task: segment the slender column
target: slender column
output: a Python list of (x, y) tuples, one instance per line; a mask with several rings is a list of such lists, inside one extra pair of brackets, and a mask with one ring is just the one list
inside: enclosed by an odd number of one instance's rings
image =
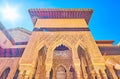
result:
[(82, 56), (81, 58), (81, 64), (83, 73), (84, 79), (88, 79), (88, 74), (87, 74), (84, 62), (84, 58)]
[(38, 79), (42, 78), (43, 79), (44, 77), (45, 69), (44, 71), (44, 66), (40, 65), (38, 65), (35, 76), (35, 79)]
[(68, 69), (67, 71), (67, 78), (65, 79), (70, 79), (70, 73)]
[(77, 77), (75, 78), (79, 79), (83, 79), (82, 75), (82, 71), (80, 65), (80, 60), (78, 56), (77, 50), (78, 49), (73, 47), (72, 50), (73, 51), (72, 56), (74, 57), (72, 57), (75, 68), (76, 75)]
[(90, 75), (91, 79), (96, 79), (96, 75), (94, 71), (93, 71), (89, 73), (91, 74)]
[(79, 79), (83, 79), (82, 71), (81, 70), (80, 66), (75, 65), (77, 66), (75, 66), (76, 78)]
[(118, 78), (113, 68), (113, 65), (112, 67), (108, 67), (108, 69), (112, 76), (112, 78), (117, 79), (118, 79)]
[(46, 74), (46, 78), (44, 79), (49, 79), (50, 77), (50, 70), (47, 70)]
[(50, 64), (46, 64), (46, 78), (44, 79), (49, 79), (50, 77), (51, 66), (52, 67)]
[(101, 74), (103, 79), (108, 79), (108, 78), (104, 70), (100, 70)]
[(52, 64), (53, 60), (52, 62), (53, 56), (53, 54), (50, 54), (53, 52), (51, 48), (49, 48), (47, 52), (47, 54), (45, 62), (46, 70), (45, 68), (46, 72), (46, 78), (44, 79), (49, 79), (50, 77), (50, 73), (52, 66)]

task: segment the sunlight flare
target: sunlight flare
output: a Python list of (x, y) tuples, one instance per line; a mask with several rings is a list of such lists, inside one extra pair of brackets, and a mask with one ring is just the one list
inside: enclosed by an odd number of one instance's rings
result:
[(18, 10), (17, 12), (18, 8), (16, 7), (12, 7), (8, 5), (6, 7), (2, 8), (1, 12), (2, 14), (3, 19), (8, 20), (12, 22), (16, 21), (19, 17)]

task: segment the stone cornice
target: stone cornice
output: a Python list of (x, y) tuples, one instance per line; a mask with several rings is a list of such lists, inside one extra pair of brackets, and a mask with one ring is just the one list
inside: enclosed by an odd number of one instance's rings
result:
[(29, 12), (33, 22), (35, 24), (37, 20), (38, 19), (42, 18), (46, 19), (50, 18), (49, 19), (51, 18), (56, 19), (56, 18), (60, 19), (61, 17), (61, 19), (65, 18), (69, 19), (73, 18), (71, 19), (75, 18), (74, 19), (82, 18), (83, 19), (84, 18), (86, 20), (87, 24), (88, 24), (93, 11), (92, 9), (66, 9), (52, 8), (53, 9), (47, 8), (42, 9), (44, 8), (40, 9), (42, 8), (38, 9), (29, 9)]

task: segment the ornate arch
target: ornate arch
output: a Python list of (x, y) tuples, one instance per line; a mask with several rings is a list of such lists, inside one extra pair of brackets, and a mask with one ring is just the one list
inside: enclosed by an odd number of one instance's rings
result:
[(68, 42), (62, 38), (62, 39), (55, 41), (54, 42), (51, 46), (50, 44), (50, 49), (51, 47), (53, 52), (54, 50), (57, 46), (58, 46), (62, 44), (69, 48), (70, 49), (72, 49), (72, 45)]
[(60, 66), (61, 67), (65, 68), (66, 71), (67, 69), (68, 68), (64, 65), (62, 64), (58, 64), (60, 65), (57, 65), (55, 69), (57, 70)]
[(34, 54), (35, 57), (38, 57), (38, 52), (42, 47), (46, 46), (47, 47), (45, 43), (45, 41), (39, 41), (35, 44), (38, 46), (35, 47)]
[[(53, 53), (55, 52), (53, 52), (56, 47), (62, 44), (69, 48), (70, 49), (72, 49), (72, 45), (70, 43), (63, 39), (59, 39), (61, 40), (54, 41), (53, 44), (48, 47), (48, 49), (46, 59), (45, 63), (48, 64), (46, 62), (49, 62), (47, 61), (51, 62), (52, 65)], [(49, 58), (51, 59), (48, 59)]]
[(80, 40), (78, 40), (75, 46), (76, 50), (77, 49), (79, 45), (84, 51), (86, 50), (86, 46), (85, 43), (84, 43)]

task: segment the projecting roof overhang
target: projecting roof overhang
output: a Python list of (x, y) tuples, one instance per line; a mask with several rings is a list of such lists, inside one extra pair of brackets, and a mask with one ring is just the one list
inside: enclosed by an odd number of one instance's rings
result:
[(51, 8), (53, 9), (47, 8), (41, 8), (43, 9), (39, 8), (41, 9), (29, 9), (29, 12), (32, 19), (33, 24), (35, 24), (38, 18), (39, 19), (58, 19), (56, 18), (61, 19), (85, 19), (86, 23), (88, 24), (92, 14), (93, 10), (91, 9), (57, 9)]

